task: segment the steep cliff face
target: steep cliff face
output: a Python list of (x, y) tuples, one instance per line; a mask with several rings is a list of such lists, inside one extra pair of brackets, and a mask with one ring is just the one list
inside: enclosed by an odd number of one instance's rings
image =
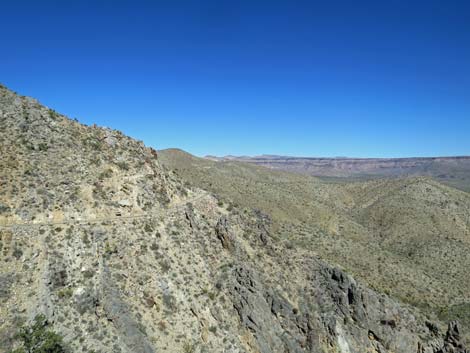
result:
[(439, 329), (443, 323), (427, 321), (420, 313), (368, 288), (337, 267), (328, 264), (306, 249), (285, 247), (271, 231), (269, 217), (251, 209), (228, 206), (206, 191), (186, 186), (178, 177), (161, 166), (155, 151), (113, 130), (81, 125), (42, 106), (32, 99), (18, 96), (0, 87), (1, 156), (0, 182), (0, 352), (7, 352), (18, 345), (15, 336), (19, 326), (40, 314), (44, 314), (51, 329), (63, 336), (66, 350), (73, 352), (124, 352), (128, 353), (175, 352), (343, 352), (420, 352), (464, 352), (456, 323), (450, 324), (447, 333)]

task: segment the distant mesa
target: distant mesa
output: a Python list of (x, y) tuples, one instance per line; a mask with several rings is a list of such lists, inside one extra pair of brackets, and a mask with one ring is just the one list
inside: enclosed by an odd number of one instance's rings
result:
[(335, 157), (302, 157), (271, 155), (266, 154), (258, 156), (226, 156), (222, 157), (210, 156), (205, 158), (215, 161), (237, 161), (255, 164), (260, 166), (319, 177), (362, 180), (411, 176), (424, 176), (431, 177), (446, 184), (470, 192), (470, 156), (421, 157), (397, 158), (352, 158), (339, 156)]

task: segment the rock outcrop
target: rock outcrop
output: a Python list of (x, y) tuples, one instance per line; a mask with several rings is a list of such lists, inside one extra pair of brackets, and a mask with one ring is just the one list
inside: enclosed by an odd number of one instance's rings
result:
[[(119, 338), (122, 343), (121, 347), (125, 351), (135, 353), (155, 353), (156, 351), (152, 345), (151, 345), (142, 329), (134, 318), (128, 305), (121, 297), (121, 295), (110, 280), (111, 276), (107, 267), (103, 265), (99, 301), (101, 304), (107, 320), (113, 324), (119, 334)], [(89, 302), (90, 304), (94, 301)]]
[(457, 322), (453, 321), (449, 323), (445, 338), (442, 347), (436, 353), (469, 353), (470, 351), (466, 349), (461, 341), (459, 325)]
[(228, 290), (243, 328), (249, 331), (261, 352), (284, 352), (291, 353), (336, 351), (353, 353), (368, 352), (397, 352), (404, 353), (413, 352), (439, 353), (450, 352), (467, 353), (460, 340), (458, 324), (454, 322), (450, 323), (446, 336), (441, 336), (422, 323), (412, 313), (384, 295), (379, 294), (359, 284), (352, 278), (337, 268), (331, 267), (320, 261), (312, 260), (310, 266), (309, 281), (296, 299), (298, 303), (298, 308), (271, 288), (266, 287), (257, 272), (241, 264), (233, 268), (231, 281)]
[(229, 250), (227, 251), (232, 251), (235, 249), (234, 238), (229, 228), (229, 224), (227, 218), (223, 216), (218, 221), (215, 228), (216, 234), (222, 245), (224, 249)]

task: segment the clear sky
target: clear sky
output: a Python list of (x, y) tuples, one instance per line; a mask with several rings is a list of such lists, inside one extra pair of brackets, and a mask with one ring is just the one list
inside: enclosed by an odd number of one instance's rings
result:
[(85, 123), (114, 127), (157, 148), (179, 147), (197, 155), (238, 155), (275, 154), (313, 156), (390, 157), (470, 154), (470, 0), (339, 1), (255, 1), (185, 1), (179, 0), (155, 1), (77, 1), (38, 1), (4, 0), (0, 6), (0, 82), (23, 95), (33, 96), (48, 106)]

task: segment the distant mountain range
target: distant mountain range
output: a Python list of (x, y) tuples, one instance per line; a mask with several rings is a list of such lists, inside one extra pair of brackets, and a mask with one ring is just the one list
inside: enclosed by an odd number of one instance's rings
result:
[(470, 192), (470, 156), (438, 157), (394, 158), (354, 158), (340, 157), (330, 158), (308, 157), (296, 157), (272, 155), (251, 156), (231, 156), (219, 157), (209, 156), (205, 158), (216, 161), (237, 161), (251, 163), (265, 167), (320, 177), (326, 179), (341, 181), (343, 179), (350, 180), (365, 180), (379, 178), (413, 176), (428, 176), (448, 185), (459, 188)]

